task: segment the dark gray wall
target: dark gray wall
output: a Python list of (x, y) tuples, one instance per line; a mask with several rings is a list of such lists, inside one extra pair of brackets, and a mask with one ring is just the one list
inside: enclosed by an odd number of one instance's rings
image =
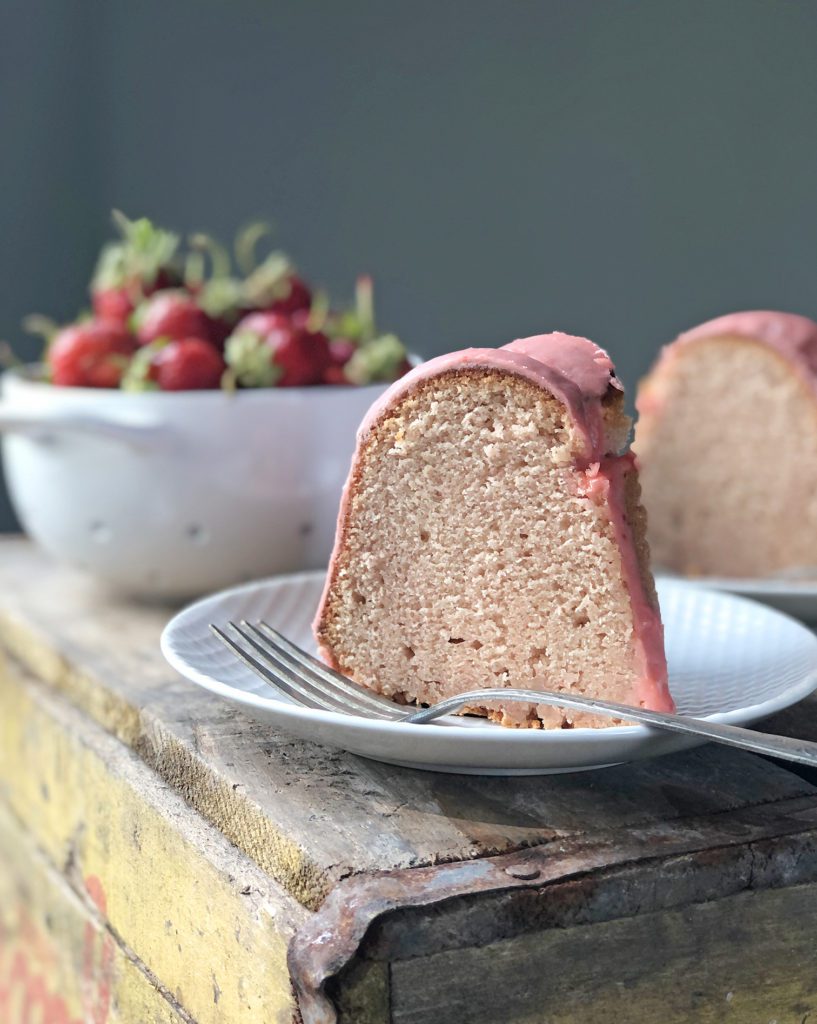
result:
[[(188, 229), (204, 226), (225, 235), (251, 216), (275, 217), (280, 237), (309, 274), (342, 296), (360, 269), (375, 271), (382, 322), (399, 330), (415, 349), (428, 354), (472, 343), (500, 343), (522, 334), (557, 328), (588, 335), (610, 349), (631, 388), (660, 343), (697, 320), (738, 307), (779, 307), (817, 316), (817, 5), (804, 0), (629, 0), (437, 3), (157, 0), (88, 2), (6, 0), (0, 12), (0, 333), (30, 355), (17, 325), (31, 308), (67, 318), (82, 301), (85, 280), (113, 205)], [(0, 497), (0, 527), (12, 524)]]

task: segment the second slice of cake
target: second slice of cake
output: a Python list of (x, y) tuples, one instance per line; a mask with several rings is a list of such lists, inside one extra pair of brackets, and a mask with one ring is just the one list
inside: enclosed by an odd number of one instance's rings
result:
[[(668, 688), (662, 629), (649, 561), (636, 467), (626, 448), (630, 422), (623, 409), (623, 393), (607, 354), (587, 339), (554, 333), (516, 341), (501, 349), (469, 349), (423, 363), (390, 388), (364, 421), (341, 509), (335, 548), (315, 629), (323, 656), (341, 672), (402, 703), (430, 704), (471, 688), (517, 686), (568, 691), (659, 710), (674, 710)], [(469, 710), (513, 727), (607, 726), (616, 721), (541, 705), (489, 702)]]

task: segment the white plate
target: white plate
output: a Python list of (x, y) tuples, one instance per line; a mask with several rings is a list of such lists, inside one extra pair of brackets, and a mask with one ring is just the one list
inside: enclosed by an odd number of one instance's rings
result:
[[(742, 578), (699, 577), (694, 580), (697, 585), (746, 597), (759, 601), (808, 623), (817, 623), (817, 579)], [(666, 579), (679, 579), (667, 573)], [(665, 578), (660, 573), (658, 579)]]
[[(549, 731), (508, 729), (477, 719), (446, 717), (436, 724), (416, 725), (367, 720), (356, 716), (305, 709), (279, 695), (227, 651), (208, 629), (208, 623), (242, 619), (267, 621), (301, 646), (314, 652), (310, 626), (322, 587), (323, 573), (304, 573), (251, 584), (218, 593), (186, 608), (174, 617), (162, 634), (162, 652), (173, 667), (197, 685), (241, 705), (253, 717), (295, 735), (381, 761), (418, 768), (460, 773), (510, 775), (575, 771), (651, 757), (696, 745), (695, 739), (641, 726)], [(802, 699), (817, 687), (817, 637), (792, 619), (760, 604), (679, 581), (664, 579), (658, 585), (665, 627), (671, 689), (681, 712), (736, 724), (754, 722)]]

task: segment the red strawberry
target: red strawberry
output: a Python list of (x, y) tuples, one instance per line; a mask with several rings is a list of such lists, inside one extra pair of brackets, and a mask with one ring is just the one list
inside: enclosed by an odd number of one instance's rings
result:
[(176, 340), (188, 338), (211, 338), (212, 323), (209, 317), (201, 310), (192, 296), (181, 290), (163, 290), (155, 293), (140, 306), (136, 314), (138, 322), (137, 335), (140, 344), (147, 344), (161, 338)]
[(328, 385), (351, 385), (352, 382), (346, 377), (343, 366), (332, 364), (327, 367), (324, 371), (322, 379), (322, 383)]
[(279, 386), (300, 386), (316, 384), (322, 381), (324, 373), (330, 362), (329, 343), (327, 337), (321, 333), (288, 325), (278, 327), (266, 335), (265, 342), (273, 351), (273, 360), (284, 372), (278, 382)]
[(357, 348), (353, 342), (345, 338), (330, 339), (329, 346), (330, 363), (325, 369), (322, 380), (323, 384), (342, 385), (352, 384), (345, 374), (344, 367), (354, 354)]
[(126, 325), (134, 307), (128, 289), (123, 287), (103, 289), (92, 292), (92, 303), (94, 314), (98, 319)]
[(239, 321), (235, 328), (235, 334), (247, 332), (258, 335), (262, 337), (273, 331), (290, 327), (291, 323), (289, 318), (284, 314), (269, 310), (249, 313)]
[(123, 373), (131, 356), (137, 348), (137, 344), (124, 328), (117, 324), (91, 320), (62, 328), (54, 337), (46, 354), (53, 383), (58, 385), (105, 388), (118, 388)]
[(312, 302), (312, 292), (303, 280), (293, 273), (282, 285), (282, 290), (289, 289), (286, 293), (271, 303), (269, 307), (269, 311), (290, 315), (302, 310), (309, 310)]
[(144, 297), (148, 297), (161, 290), (176, 288), (180, 282), (179, 275), (170, 269), (159, 271), (154, 284), (147, 284), (136, 279), (129, 283), (121, 286), (92, 290), (91, 298), (94, 314), (98, 319), (107, 320), (126, 325), (135, 307), (135, 301), (140, 301)]
[(353, 342), (345, 338), (335, 338), (330, 341), (330, 354), (332, 365), (341, 366), (345, 365), (354, 354), (357, 348)]
[(240, 322), (226, 347), (227, 360), (235, 372), (240, 383), (246, 386), (300, 386), (320, 384), (331, 359), (328, 338), (324, 334), (296, 324), (282, 314), (268, 311), (248, 315)]
[(209, 341), (193, 337), (173, 341), (159, 349), (152, 361), (148, 376), (164, 391), (175, 391), (218, 388), (226, 366), (222, 357)]

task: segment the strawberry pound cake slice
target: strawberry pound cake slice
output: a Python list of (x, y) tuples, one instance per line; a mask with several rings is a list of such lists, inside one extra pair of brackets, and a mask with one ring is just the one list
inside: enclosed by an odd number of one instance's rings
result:
[[(661, 621), (649, 561), (636, 465), (626, 446), (631, 423), (623, 409), (623, 392), (607, 354), (587, 339), (557, 333), (519, 340), (499, 349), (469, 349), (424, 362), (391, 387), (373, 407), (359, 430), (357, 449), (341, 505), (335, 547), (314, 629), (324, 658), (339, 671), (400, 703), (429, 705), (461, 691), (490, 687), (521, 686), (580, 694), (671, 712)], [(509, 726), (543, 728), (616, 725), (615, 720), (548, 706), (489, 701), (467, 710)]]

